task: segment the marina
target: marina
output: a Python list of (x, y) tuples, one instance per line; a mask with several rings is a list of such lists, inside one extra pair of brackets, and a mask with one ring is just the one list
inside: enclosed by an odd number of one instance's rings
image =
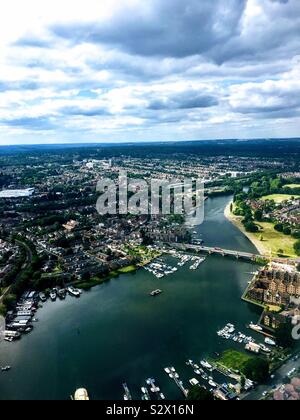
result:
[[(33, 323), (39, 322), (36, 316), (37, 311), (42, 308), (42, 304), (47, 302), (47, 297), (45, 293), (40, 293), (33, 291), (29, 291), (24, 293), (20, 300), (17, 303), (15, 309), (7, 313), (6, 320), (6, 328), (2, 335), (5, 342), (11, 343), (21, 338), (23, 334), (28, 334), (32, 332), (34, 328)], [(83, 293), (79, 290), (71, 286), (67, 289), (61, 288), (62, 289), (55, 288), (50, 291), (49, 294), (50, 301), (56, 302), (57, 298), (60, 300), (65, 300), (68, 292), (70, 296), (78, 298)]]
[(200, 266), (206, 259), (206, 257), (201, 257), (184, 254), (180, 252), (176, 251), (164, 250), (165, 253), (170, 255), (178, 261), (176, 266), (171, 265), (166, 263), (162, 257), (150, 263), (144, 267), (144, 269), (154, 275), (156, 278), (161, 279), (165, 277), (176, 273), (179, 269), (184, 267), (189, 263), (191, 264), (189, 268), (194, 271), (198, 270)]
[[(191, 367), (199, 379), (195, 377), (187, 380), (191, 387), (196, 386), (200, 386), (209, 390), (216, 395), (220, 392), (227, 390), (226, 395), (230, 395), (230, 399), (236, 399), (235, 389), (235, 385), (231, 383), (223, 382), (227, 374), (217, 372), (210, 363), (205, 360), (200, 361), (199, 364), (193, 362), (193, 360), (188, 360), (185, 366)], [(169, 379), (173, 380), (177, 387), (185, 398), (187, 397), (189, 390), (184, 385), (175, 367), (172, 366), (164, 368), (164, 372), (168, 375)], [(146, 382), (149, 387), (151, 387), (151, 391), (158, 394), (158, 399), (163, 399), (159, 388), (155, 385), (155, 381), (149, 378)], [(142, 399), (151, 399), (147, 388), (143, 387), (142, 390), (143, 394)], [(214, 371), (219, 374), (218, 378), (222, 383), (219, 384), (212, 375)], [(228, 379), (232, 380), (232, 376), (228, 376)], [(199, 366), (203, 366), (203, 369)]]
[(184, 386), (182, 381), (181, 381), (179, 376), (174, 367), (169, 367), (171, 368), (165, 368), (165, 371), (171, 379), (173, 379), (175, 383), (182, 393), (185, 398), (188, 396), (188, 391)]
[[(233, 342), (245, 345), (246, 350), (257, 354), (261, 351), (264, 353), (271, 353), (271, 349), (269, 349), (265, 344), (276, 346), (276, 343), (272, 340), (266, 337), (264, 345), (260, 343), (256, 343), (256, 341), (252, 336), (248, 336), (240, 332), (236, 332), (236, 327), (232, 324), (228, 323), (223, 329), (217, 331), (217, 335), (227, 340), (232, 340)], [(249, 328), (251, 324), (252, 328), (251, 329), (256, 332), (259, 332), (263, 329), (251, 323), (249, 326)]]

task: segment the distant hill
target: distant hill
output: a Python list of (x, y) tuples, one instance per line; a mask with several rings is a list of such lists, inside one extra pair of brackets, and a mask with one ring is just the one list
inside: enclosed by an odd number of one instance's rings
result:
[(300, 156), (300, 138), (282, 139), (230, 140), (218, 140), (184, 141), (177, 142), (167, 141), (163, 142), (125, 143), (115, 143), (63, 144), (24, 145), (4, 146), (0, 146), (0, 156), (24, 154), (54, 154), (75, 153), (86, 157), (86, 158), (122, 156), (145, 157), (167, 157), (171, 155), (181, 157), (182, 155), (217, 156), (223, 155), (228, 156), (232, 155), (266, 157), (276, 157), (293, 156), (294, 159)]

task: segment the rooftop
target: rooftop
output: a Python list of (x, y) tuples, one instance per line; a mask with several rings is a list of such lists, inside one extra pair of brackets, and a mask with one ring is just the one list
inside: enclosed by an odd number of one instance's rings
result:
[(34, 188), (27, 188), (29, 189), (10, 190), (6, 190), (0, 191), (0, 198), (15, 198), (26, 197), (30, 197), (34, 192)]

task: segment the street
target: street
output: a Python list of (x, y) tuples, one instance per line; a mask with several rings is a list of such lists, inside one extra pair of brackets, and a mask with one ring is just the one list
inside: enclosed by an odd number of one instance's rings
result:
[(271, 380), (266, 384), (258, 386), (255, 390), (252, 391), (245, 395), (242, 399), (245, 400), (258, 400), (262, 398), (264, 392), (271, 392), (272, 388), (272, 387), (283, 384), (284, 380), (287, 376), (287, 375), (291, 370), (295, 368), (298, 369), (300, 368), (300, 358), (296, 361), (295, 361), (291, 359), (291, 360), (287, 362), (287, 363), (277, 370), (275, 374), (275, 378)]

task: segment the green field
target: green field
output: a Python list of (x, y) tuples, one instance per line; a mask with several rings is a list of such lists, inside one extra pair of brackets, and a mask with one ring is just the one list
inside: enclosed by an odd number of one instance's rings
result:
[(240, 352), (233, 350), (228, 350), (223, 353), (218, 361), (220, 364), (228, 368), (229, 369), (236, 371), (242, 371), (246, 363), (253, 358), (253, 357), (245, 353)]
[(296, 257), (294, 249), (294, 245), (297, 240), (290, 236), (276, 231), (273, 223), (256, 223), (260, 228), (260, 232), (251, 234), (259, 241), (264, 248), (267, 256), (272, 252), (272, 256), (278, 256), (278, 250), (282, 250), (284, 256), (295, 258)]
[(297, 189), (295, 188), (300, 188), (300, 184), (290, 184), (288, 185), (283, 186), (286, 188)]
[(119, 277), (119, 275), (133, 273), (137, 271), (137, 267), (133, 265), (116, 270), (117, 271), (111, 271), (108, 275), (103, 277), (99, 276), (95, 276), (90, 279), (86, 281), (80, 281), (75, 284), (76, 286), (77, 287), (81, 289), (88, 290), (98, 285), (100, 285), (107, 282), (112, 279), (115, 278)]
[(122, 274), (125, 274), (135, 272), (137, 269), (137, 267), (133, 265), (129, 266), (128, 266), (124, 268), (119, 269), (118, 272)]
[(287, 194), (272, 194), (274, 195), (270, 195), (262, 197), (261, 200), (265, 201), (269, 200), (269, 201), (273, 200), (276, 204), (279, 204), (285, 201), (289, 200), (294, 197), (295, 198), (300, 198), (300, 196), (295, 196)]

